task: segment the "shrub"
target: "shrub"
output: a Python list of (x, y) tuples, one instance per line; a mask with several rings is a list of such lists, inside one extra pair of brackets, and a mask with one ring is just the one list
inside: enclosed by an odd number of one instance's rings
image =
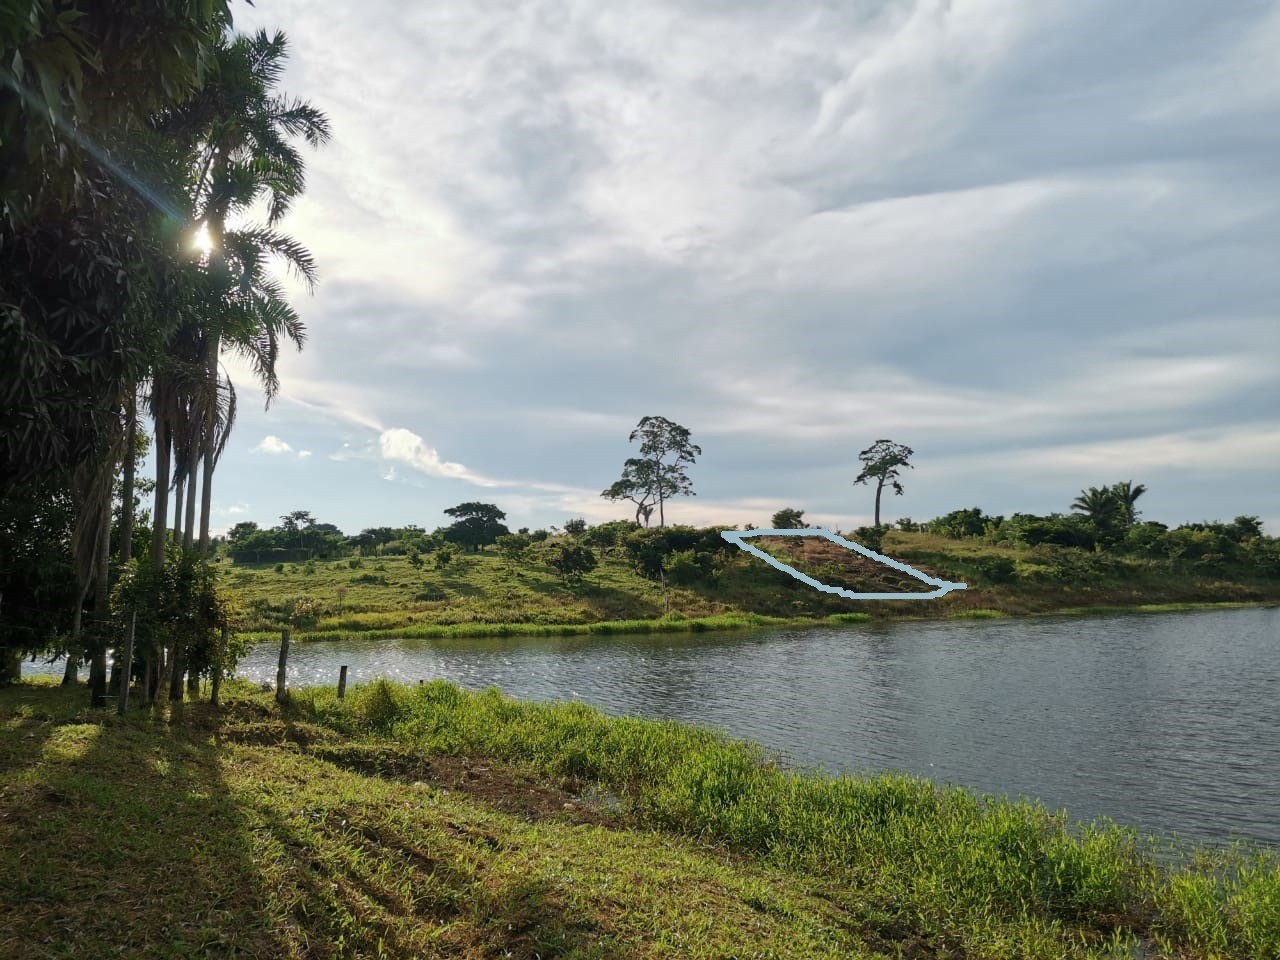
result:
[(692, 550), (684, 550), (671, 553), (662, 561), (667, 579), (676, 586), (686, 586), (712, 579), (715, 572), (714, 560), (710, 555)]
[(348, 559), (348, 567), (351, 569), (362, 569), (364, 566), (363, 560), (358, 557)]
[(579, 537), (583, 535), (588, 527), (585, 518), (571, 518), (565, 522), (563, 527), (564, 533), (574, 537)]
[(982, 579), (991, 584), (1007, 584), (1016, 580), (1016, 564), (1013, 559), (1006, 557), (981, 557), (972, 560), (972, 566)]
[(276, 563), (274, 567), (274, 571), (279, 574), (282, 574), (284, 571), (284, 563)]
[(556, 570), (566, 583), (576, 583), (596, 568), (598, 561), (593, 551), (586, 545), (574, 541), (563, 540), (547, 544), (544, 550), (544, 556), (547, 563)]

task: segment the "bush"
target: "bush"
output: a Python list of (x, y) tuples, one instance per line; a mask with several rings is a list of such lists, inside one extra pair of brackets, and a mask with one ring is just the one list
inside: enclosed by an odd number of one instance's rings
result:
[(1006, 584), (1016, 581), (1016, 564), (1013, 559), (1005, 557), (981, 557), (971, 561), (974, 569), (982, 579), (991, 584)]
[(355, 558), (349, 559), (347, 564), (350, 569), (362, 569), (364, 566), (363, 560), (356, 556)]
[(683, 550), (671, 553), (664, 559), (663, 566), (667, 579), (675, 586), (686, 586), (711, 580), (715, 573), (714, 559), (709, 555), (691, 550)]
[(562, 540), (548, 543), (544, 549), (544, 557), (547, 563), (558, 572), (562, 579), (567, 583), (577, 582), (596, 568), (598, 561), (593, 551), (585, 545), (571, 540)]
[(274, 571), (279, 574), (282, 574), (284, 571), (284, 563), (277, 563), (274, 567)]
[(639, 526), (632, 521), (619, 520), (599, 524), (588, 529), (584, 536), (584, 541), (589, 545), (595, 547), (611, 547), (615, 546), (633, 532), (639, 530)]
[(571, 518), (565, 522), (563, 527), (564, 533), (574, 537), (579, 537), (583, 535), (588, 527), (585, 518)]

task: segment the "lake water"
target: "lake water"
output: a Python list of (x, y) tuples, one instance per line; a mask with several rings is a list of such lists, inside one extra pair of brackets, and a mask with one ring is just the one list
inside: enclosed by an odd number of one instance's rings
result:
[[(349, 664), (351, 683), (383, 674), (403, 682), (443, 677), (473, 689), (494, 685), (519, 698), (585, 700), (611, 713), (662, 717), (718, 727), (735, 736), (754, 739), (795, 763), (837, 771), (902, 770), (992, 793), (1024, 793), (1082, 819), (1103, 815), (1143, 830), (1211, 842), (1242, 838), (1280, 845), (1280, 608), (1118, 616), (898, 623), (715, 634), (543, 639), (350, 641), (293, 645), (290, 656), (290, 684), (336, 684), (340, 664)], [(273, 681), (279, 645), (272, 643), (252, 650), (237, 674), (254, 680)]]

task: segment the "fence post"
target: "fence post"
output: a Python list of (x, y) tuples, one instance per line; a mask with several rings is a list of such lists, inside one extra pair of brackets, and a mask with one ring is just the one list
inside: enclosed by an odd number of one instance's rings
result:
[(340, 668), (340, 674), (338, 683), (337, 694), (338, 699), (344, 699), (347, 680), (348, 666), (343, 664)]
[(287, 660), (290, 641), (290, 630), (286, 628), (282, 630), (282, 635), (276, 683), (276, 702), (283, 704), (286, 698), (286, 680)]
[(125, 716), (128, 705), (136, 624), (136, 610), (132, 614), (126, 638), (121, 674), (120, 687), (117, 703), (117, 711), (120, 716)]

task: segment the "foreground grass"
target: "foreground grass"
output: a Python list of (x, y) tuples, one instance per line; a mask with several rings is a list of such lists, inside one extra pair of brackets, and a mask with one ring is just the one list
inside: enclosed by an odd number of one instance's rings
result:
[[(318, 561), (308, 564), (223, 566), (222, 581), (240, 609), (242, 625), (251, 640), (275, 636), (288, 625), (297, 639), (339, 639), (351, 636), (435, 638), (692, 631), (795, 624), (833, 619), (984, 617), (1070, 612), (1172, 610), (1223, 604), (1280, 602), (1280, 581), (1222, 580), (1131, 558), (1114, 558), (1104, 572), (1076, 584), (1051, 578), (1028, 550), (895, 531), (886, 537), (884, 551), (934, 575), (967, 582), (970, 589), (929, 601), (853, 601), (817, 592), (746, 554), (731, 556), (714, 582), (667, 590), (637, 575), (617, 551), (601, 551), (601, 566), (581, 584), (565, 585), (552, 570), (531, 562), (514, 565), (489, 552), (463, 557), (444, 570), (412, 566), (405, 557)], [(806, 542), (793, 559), (797, 567), (830, 583), (873, 592), (925, 590), (925, 585), (837, 547)], [(1003, 559), (1016, 565), (1015, 581), (995, 584), (986, 578), (984, 564)]]
[(1033, 805), (988, 799), (907, 777), (829, 778), (778, 769), (757, 748), (678, 724), (609, 718), (585, 706), (523, 703), (438, 683), (407, 689), (380, 682), (355, 689), (345, 702), (325, 689), (297, 691), (283, 715), (268, 699), (238, 687), (221, 714), (190, 706), (182, 723), (106, 717), (79, 709), (84, 692), (28, 685), (0, 693), (0, 956), (773, 957), (1280, 957), (1280, 862), (1271, 852), (1185, 852), (1163, 867), (1134, 835), (1106, 823), (1077, 825)]

